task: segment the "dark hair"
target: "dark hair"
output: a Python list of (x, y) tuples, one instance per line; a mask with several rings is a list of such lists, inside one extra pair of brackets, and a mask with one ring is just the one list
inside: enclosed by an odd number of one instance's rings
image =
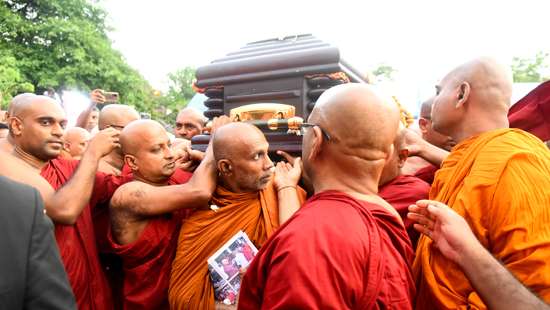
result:
[(2, 122), (0, 122), (0, 129), (9, 129), (8, 125)]

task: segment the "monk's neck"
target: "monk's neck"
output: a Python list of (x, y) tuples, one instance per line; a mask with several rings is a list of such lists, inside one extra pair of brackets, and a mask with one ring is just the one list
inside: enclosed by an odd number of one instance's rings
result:
[(19, 147), (19, 146), (15, 145), (13, 152), (14, 156), (22, 160), (30, 166), (35, 169), (39, 171), (40, 171), (47, 165), (49, 161), (45, 161), (38, 158), (29, 153), (26, 152)]
[(503, 116), (496, 115), (496, 116), (484, 118), (483, 117), (475, 118), (476, 119), (471, 118), (466, 122), (464, 122), (460, 128), (451, 136), (457, 143), (464, 141), (472, 137), (488, 132), (499, 129), (509, 128), (509, 123), (507, 117)]
[(236, 194), (240, 194), (256, 192), (258, 191), (244, 191), (234, 182), (228, 180), (222, 177), (218, 178), (218, 184), (219, 184), (229, 191)]
[(124, 160), (122, 155), (120, 154), (115, 150), (113, 150), (113, 151), (102, 158), (102, 160), (112, 167), (117, 169), (121, 171), (124, 165)]
[(360, 180), (354, 178), (344, 177), (340, 178), (325, 177), (318, 180), (312, 181), (315, 194), (329, 190), (333, 190), (345, 193), (357, 199), (361, 200), (370, 201), (369, 197), (378, 195), (378, 182), (375, 180), (364, 178)]

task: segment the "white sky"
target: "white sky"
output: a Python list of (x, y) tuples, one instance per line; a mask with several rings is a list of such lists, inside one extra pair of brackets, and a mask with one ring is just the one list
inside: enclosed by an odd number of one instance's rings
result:
[(432, 93), (434, 83), (453, 66), (477, 56), (492, 56), (508, 64), (513, 56), (532, 56), (539, 50), (550, 51), (550, 1), (543, 0), (501, 1), (482, 0), (372, 1), (331, 1), (279, 0), (275, 1), (223, 0), (197, 0), (193, 1), (161, 0), (102, 0), (101, 5), (109, 12), (109, 22), (115, 29), (110, 35), (116, 48), (120, 50), (131, 64), (156, 88), (164, 90), (167, 83), (166, 74), (189, 65), (196, 67), (206, 64), (253, 41), (295, 34), (310, 33), (323, 40), (339, 47), (343, 58), (360, 71), (366, 71), (383, 62), (398, 69), (396, 93), (406, 105), (412, 107)]

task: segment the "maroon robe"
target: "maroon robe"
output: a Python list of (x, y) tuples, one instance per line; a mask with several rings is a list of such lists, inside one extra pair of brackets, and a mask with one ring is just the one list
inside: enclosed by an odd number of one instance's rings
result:
[(429, 164), (429, 165), (422, 168), (418, 170), (414, 173), (414, 177), (416, 177), (424, 181), (430, 185), (430, 187), (433, 182), (435, 177), (435, 174), (439, 168), (440, 167), (434, 166), (436, 165)]
[(510, 128), (519, 128), (532, 134), (544, 141), (550, 140), (550, 81), (547, 81), (538, 86), (523, 98), (513, 105), (508, 114)]
[(238, 309), (386, 309), (411, 309), (415, 291), (410, 267), (413, 257), (410, 241), (400, 220), (383, 207), (375, 204), (357, 200), (343, 193), (335, 191), (327, 191), (315, 195), (283, 225), (274, 234), (263, 246), (249, 267), (241, 285)]
[[(183, 209), (172, 213), (150, 218), (146, 226), (136, 241), (130, 244), (120, 245), (113, 238), (111, 228), (108, 232), (108, 239), (113, 252), (122, 259), (124, 278), (122, 292), (122, 301), (123, 309), (128, 310), (168, 309), (168, 290), (171, 266), (175, 255), (179, 233), (183, 220), (190, 215), (191, 210)], [(169, 185), (182, 184), (187, 182), (192, 174), (177, 169), (169, 181)]]
[[(102, 173), (97, 173), (92, 196), (89, 203), (82, 211), (74, 225), (55, 224), (55, 235), (63, 263), (80, 310), (100, 310), (113, 308), (110, 290), (105, 276), (100, 265), (91, 214), (91, 208), (100, 203), (108, 201), (120, 183), (119, 179)], [(53, 159), (42, 169), (41, 174), (50, 184), (56, 190), (63, 186), (71, 177), (77, 168), (79, 161), (61, 159)]]
[(414, 222), (407, 218), (408, 208), (410, 205), (414, 204), (419, 200), (428, 199), (430, 188), (429, 184), (417, 177), (408, 175), (400, 175), (379, 188), (379, 196), (385, 200), (395, 208), (401, 217), (411, 241), (413, 248), (415, 248), (420, 235), (413, 227)]

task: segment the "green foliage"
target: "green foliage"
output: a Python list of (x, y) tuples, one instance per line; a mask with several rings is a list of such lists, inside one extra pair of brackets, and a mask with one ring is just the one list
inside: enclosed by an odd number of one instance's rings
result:
[(177, 115), (178, 111), (185, 107), (195, 94), (192, 86), (195, 78), (195, 69), (191, 67), (185, 67), (184, 69), (180, 69), (168, 74), (169, 82), (169, 88), (165, 96), (158, 99), (161, 105), (164, 109), (165, 116), (164, 119), (169, 122), (174, 123)]
[(545, 70), (549, 69), (548, 59), (549, 53), (542, 52), (538, 52), (534, 57), (528, 58), (514, 57), (512, 61), (512, 65), (513, 77), (514, 82), (541, 82), (550, 78), (547, 76), (543, 76)]
[(398, 71), (391, 66), (383, 63), (377, 66), (373, 71), (372, 69), (372, 74), (375, 76), (378, 81), (393, 81), (394, 77), (394, 74)]
[(9, 96), (31, 85), (40, 93), (50, 86), (59, 91), (65, 89), (77, 89), (85, 91), (99, 88), (120, 93), (121, 102), (131, 104), (140, 110), (150, 112), (154, 105), (153, 89), (139, 73), (128, 65), (122, 55), (111, 47), (111, 42), (107, 36), (108, 27), (105, 22), (106, 12), (93, 2), (84, 0), (4, 0), (0, 7), (0, 44), (1, 70), (5, 74), (0, 81), (3, 101), (9, 100)]

